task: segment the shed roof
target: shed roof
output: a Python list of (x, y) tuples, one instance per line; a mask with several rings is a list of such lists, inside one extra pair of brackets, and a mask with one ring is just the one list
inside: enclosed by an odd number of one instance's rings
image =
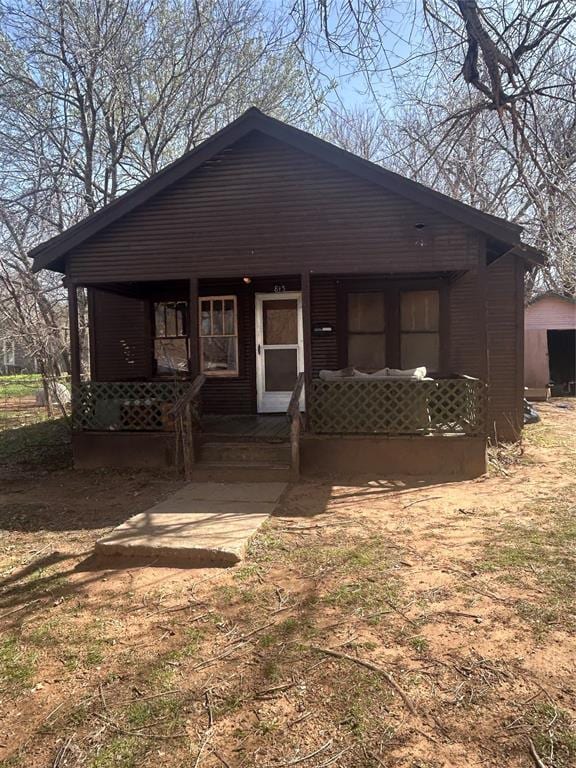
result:
[(520, 242), (521, 227), (506, 220), (486, 213), (359, 157), (330, 143), (271, 117), (252, 107), (224, 128), (153, 176), (139, 184), (118, 199), (59, 234), (32, 249), (29, 254), (34, 260), (34, 271), (46, 268), (62, 272), (66, 254), (105, 228), (182, 178), (223, 150), (251, 132), (257, 131), (280, 141), (424, 206), (441, 213), (484, 233), (490, 238), (509, 247), (514, 254), (534, 263), (543, 263), (545, 257), (538, 251)]
[(528, 303), (530, 305), (536, 304), (544, 299), (559, 299), (573, 304), (576, 303), (576, 297), (572, 296), (565, 295), (555, 291), (550, 290), (537, 295), (531, 299)]

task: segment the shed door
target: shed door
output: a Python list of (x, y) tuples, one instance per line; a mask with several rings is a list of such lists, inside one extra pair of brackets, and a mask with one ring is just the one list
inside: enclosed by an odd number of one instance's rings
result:
[(303, 371), (303, 339), (301, 294), (294, 292), (273, 294), (256, 294), (256, 350), (257, 396), (258, 412), (262, 413), (283, 411), (287, 409), (298, 374)]

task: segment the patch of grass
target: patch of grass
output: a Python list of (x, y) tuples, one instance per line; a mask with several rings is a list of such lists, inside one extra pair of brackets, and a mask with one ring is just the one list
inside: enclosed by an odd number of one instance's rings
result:
[(249, 564), (239, 567), (233, 574), (233, 580), (242, 582), (258, 580), (262, 573), (262, 568), (256, 564)]
[(141, 765), (141, 762), (146, 752), (147, 745), (146, 741), (139, 737), (131, 736), (117, 736), (100, 749), (98, 753), (88, 764), (89, 768), (136, 768)]
[(429, 648), (428, 640), (425, 637), (418, 635), (409, 638), (409, 643), (414, 650), (419, 654), (423, 654), (427, 652)]
[(189, 656), (197, 655), (200, 645), (206, 634), (205, 629), (193, 626), (187, 628), (184, 633), (185, 637), (185, 645), (183, 651), (184, 655)]
[(258, 734), (265, 736), (275, 732), (279, 729), (280, 725), (279, 721), (276, 719), (269, 720), (265, 719), (260, 719), (255, 728)]
[(145, 685), (153, 691), (162, 691), (171, 689), (174, 684), (174, 679), (176, 672), (175, 668), (169, 663), (172, 659), (164, 657), (155, 662), (150, 668), (144, 678)]
[[(380, 742), (390, 740), (394, 735), (394, 727), (388, 721), (388, 711), (393, 699), (390, 689), (382, 679), (369, 671), (356, 666), (351, 666), (346, 662), (341, 663), (338, 673), (338, 685), (325, 692), (325, 701), (335, 721), (348, 728), (357, 740), (368, 743), (374, 740)], [(378, 728), (374, 729), (374, 722), (378, 722)]]
[(523, 718), (525, 722), (531, 729), (531, 738), (538, 754), (543, 761), (555, 768), (569, 768), (575, 764), (576, 758), (576, 725), (568, 713), (550, 702), (540, 702), (528, 708)]
[(330, 544), (302, 546), (291, 550), (288, 556), (294, 562), (308, 571), (308, 575), (314, 575), (318, 572), (328, 568), (339, 573), (357, 573), (365, 569), (381, 570), (389, 565), (386, 559), (386, 542), (378, 536), (351, 542), (347, 546)]
[(104, 654), (100, 643), (92, 643), (86, 650), (83, 659), (85, 666), (90, 667), (98, 666), (103, 662), (104, 658)]
[(220, 698), (217, 699), (213, 706), (214, 713), (218, 718), (237, 711), (242, 707), (244, 700), (240, 694), (236, 692), (232, 693), (229, 693)]
[(554, 426), (544, 422), (539, 422), (535, 424), (526, 426), (523, 431), (523, 437), (526, 443), (535, 447), (542, 448), (562, 448), (566, 447), (566, 442), (561, 433)]
[(576, 519), (573, 500), (576, 496), (576, 484), (559, 491), (556, 496), (538, 499), (523, 511), (530, 516), (521, 522), (509, 523), (503, 526), (498, 538), (485, 547), (483, 560), (478, 564), (480, 569), (495, 573), (498, 579), (521, 586), (534, 582), (538, 585), (542, 594), (535, 603), (523, 601), (518, 604), (518, 611), (523, 618), (537, 625), (539, 629), (559, 623), (569, 623), (574, 609), (574, 598), (576, 590)]
[(341, 584), (324, 596), (323, 600), (326, 604), (336, 607), (348, 609), (363, 613), (368, 612), (377, 612), (388, 607), (390, 601), (396, 601), (400, 590), (400, 585), (396, 580), (383, 578), (384, 579), (366, 579)]
[(53, 646), (59, 643), (59, 639), (57, 631), (58, 623), (59, 623), (57, 619), (52, 619), (36, 626), (32, 627), (26, 638), (27, 643), (40, 647), (44, 647), (49, 644), (49, 645)]
[(264, 678), (270, 682), (277, 682), (281, 680), (283, 676), (283, 667), (275, 657), (271, 656), (264, 659), (261, 666), (261, 671)]
[(538, 639), (542, 639), (546, 631), (563, 626), (567, 620), (565, 613), (564, 607), (560, 602), (554, 603), (548, 601), (542, 600), (536, 603), (525, 600), (519, 600), (516, 605), (516, 610), (519, 616), (530, 625)]
[(224, 584), (217, 587), (215, 591), (218, 596), (218, 602), (221, 603), (231, 604), (240, 602), (249, 603), (254, 603), (257, 599), (257, 594), (255, 590), (245, 587), (243, 588), (236, 585), (228, 585)]
[(41, 374), (30, 374), (20, 374), (4, 375), (0, 376), (0, 397), (12, 398), (28, 396), (33, 396), (42, 386)]
[(162, 696), (155, 699), (150, 699), (143, 701), (136, 701), (130, 704), (125, 713), (124, 718), (130, 729), (138, 730), (150, 727), (157, 723), (161, 726), (163, 734), (170, 734), (181, 728), (185, 712), (184, 705), (180, 698), (172, 696)]
[(275, 559), (280, 552), (284, 553), (288, 552), (288, 548), (281, 539), (272, 529), (270, 523), (266, 523), (260, 530), (251, 540), (247, 549), (247, 559), (259, 562), (269, 562)]
[(30, 425), (7, 429), (2, 429), (0, 424), (0, 462), (24, 462), (32, 464), (41, 462), (45, 467), (54, 468), (70, 467), (71, 461), (70, 432), (64, 419), (54, 419)]
[(0, 689), (6, 688), (10, 693), (15, 693), (30, 685), (35, 670), (36, 656), (23, 648), (16, 638), (11, 635), (0, 640)]

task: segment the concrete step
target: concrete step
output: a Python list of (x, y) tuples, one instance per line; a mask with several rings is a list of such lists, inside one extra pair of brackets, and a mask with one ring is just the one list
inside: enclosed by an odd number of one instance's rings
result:
[(207, 482), (230, 483), (241, 482), (249, 483), (258, 482), (268, 483), (277, 482), (286, 482), (290, 480), (290, 465), (286, 463), (275, 463), (271, 462), (261, 463), (240, 461), (236, 462), (226, 461), (210, 462), (202, 460), (193, 466), (191, 479), (195, 482)]
[(290, 445), (282, 443), (248, 442), (232, 442), (210, 441), (202, 444), (200, 448), (200, 461), (211, 463), (236, 463), (277, 464), (290, 464)]

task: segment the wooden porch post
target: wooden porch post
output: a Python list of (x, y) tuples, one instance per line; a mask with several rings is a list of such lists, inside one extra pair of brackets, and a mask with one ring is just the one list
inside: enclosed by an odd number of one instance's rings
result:
[(81, 364), (80, 341), (78, 315), (77, 286), (72, 283), (68, 282), (67, 288), (68, 292), (69, 329), (70, 341), (71, 380), (73, 388), (81, 382)]
[(306, 398), (311, 397), (312, 369), (312, 349), (311, 345), (312, 337), (311, 308), (311, 285), (310, 272), (306, 271), (301, 274), (302, 311), (303, 315), (303, 337), (304, 359), (305, 389)]
[(191, 277), (189, 280), (189, 367), (192, 380), (200, 374), (200, 360), (198, 321), (199, 311), (198, 292), (199, 290), (197, 277)]

